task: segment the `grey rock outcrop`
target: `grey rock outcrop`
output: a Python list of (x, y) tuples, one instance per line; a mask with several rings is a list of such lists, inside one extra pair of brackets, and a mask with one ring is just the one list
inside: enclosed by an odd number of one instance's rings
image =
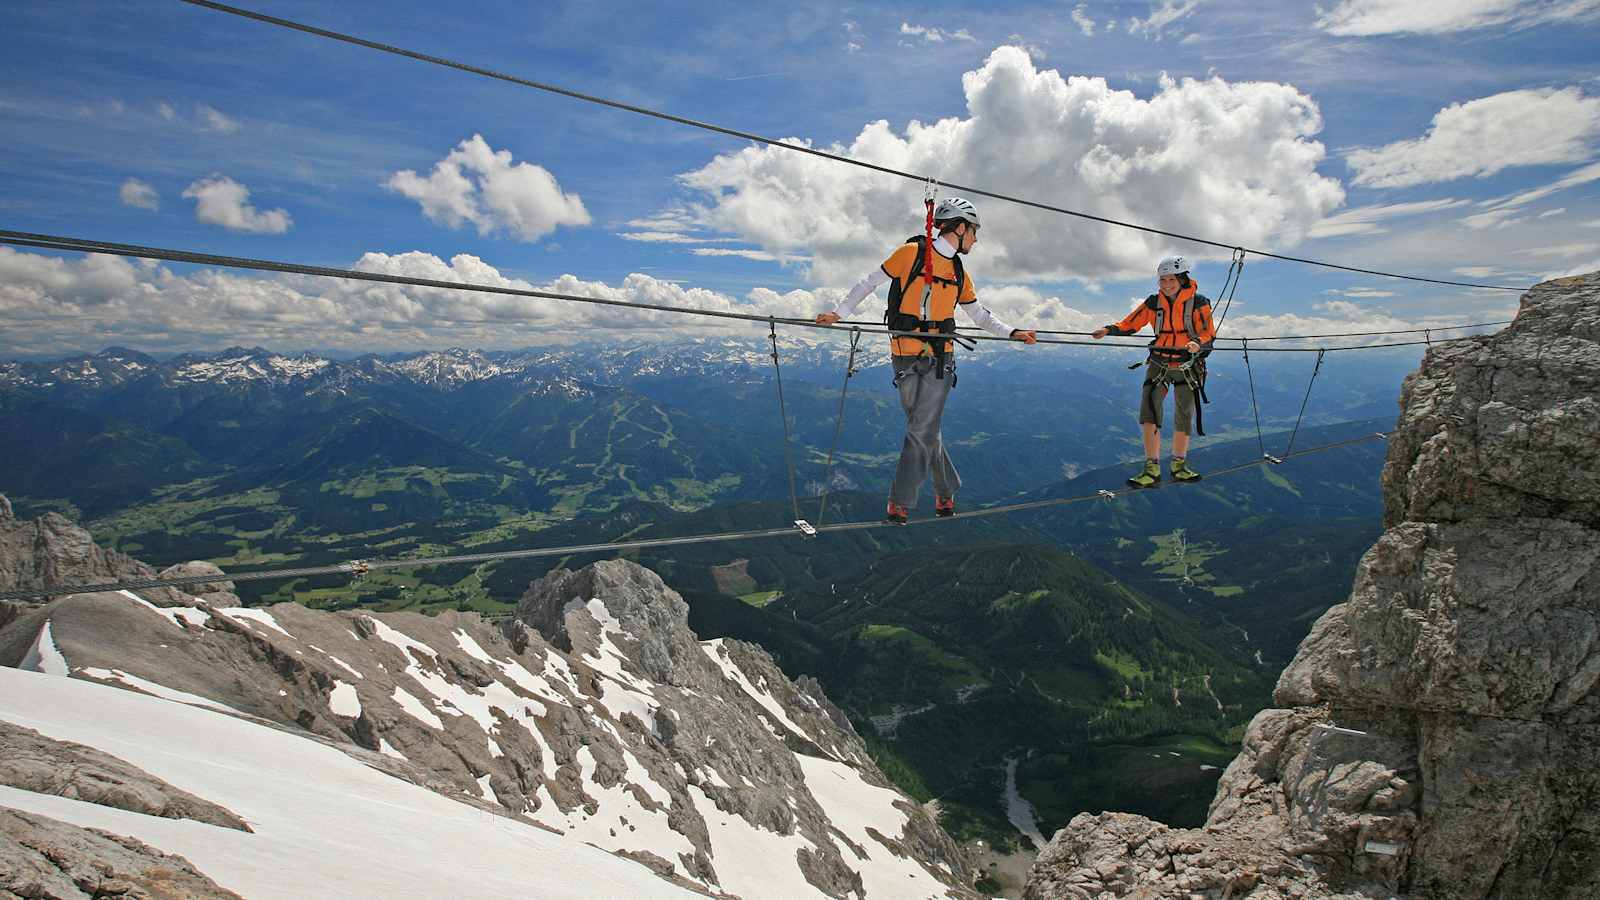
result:
[(0, 785), (117, 808), (148, 815), (196, 821), (247, 832), (252, 830), (242, 819), (227, 810), (173, 786), (120, 759), (85, 745), (51, 739), (31, 730), (0, 719)]
[(1383, 476), (1387, 531), (1360, 561), (1350, 598), (1321, 617), (1276, 685), (1276, 708), (1260, 712), (1248, 729), (1242, 752), (1224, 773), (1204, 829), (1176, 830), (1120, 814), (1077, 817), (1054, 838), (1030, 875), (1027, 897), (1387, 897), (1579, 900), (1600, 896), (1600, 558), (1600, 373), (1589, 363), (1600, 351), (1600, 274), (1543, 283), (1525, 294), (1516, 321), (1501, 333), (1435, 345), (1406, 382)]
[[(155, 569), (124, 554), (96, 546), (89, 532), (58, 513), (46, 513), (37, 519), (25, 520), (16, 518), (7, 499), (0, 495), (0, 590), (41, 589), (50, 587), (113, 582), (119, 580), (156, 577)], [(183, 602), (173, 591), (147, 591), (147, 598), (159, 605)]]
[(202, 561), (191, 561), (171, 566), (161, 571), (157, 577), (161, 579), (175, 579), (211, 576), (220, 576), (216, 582), (204, 582), (185, 585), (179, 593), (189, 595), (208, 606), (216, 608), (238, 607), (243, 605), (239, 597), (234, 593), (234, 583), (225, 579), (223, 571), (213, 563)]
[(0, 807), (0, 900), (93, 900), (121, 897), (161, 900), (240, 900), (239, 896), (219, 886), (182, 857), (165, 854), (137, 840), (94, 829), (86, 829), (46, 817)]

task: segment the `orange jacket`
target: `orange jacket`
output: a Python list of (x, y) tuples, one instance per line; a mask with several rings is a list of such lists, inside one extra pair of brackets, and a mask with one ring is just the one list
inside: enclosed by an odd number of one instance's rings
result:
[[(955, 263), (932, 247), (927, 249), (927, 256), (932, 259), (934, 280), (926, 313), (921, 306), (924, 287), (921, 271), (913, 271), (919, 246), (909, 242), (900, 246), (881, 266), (884, 273), (901, 284), (902, 292), (898, 311), (934, 322), (952, 318), (957, 305), (975, 302), (976, 296), (971, 277), (965, 278), (958, 293)], [(894, 337), (892, 341), (892, 354), (898, 356), (914, 356), (932, 352), (927, 343), (914, 338)]]
[(1211, 352), (1215, 336), (1210, 300), (1197, 292), (1197, 284), (1191, 281), (1190, 285), (1182, 289), (1171, 299), (1158, 293), (1151, 295), (1117, 324), (1106, 326), (1109, 335), (1135, 335), (1147, 324), (1154, 326), (1156, 335), (1150, 346), (1155, 356), (1165, 359), (1170, 367), (1181, 365), (1185, 358), (1182, 352), (1191, 339), (1201, 345), (1199, 356), (1204, 357)]

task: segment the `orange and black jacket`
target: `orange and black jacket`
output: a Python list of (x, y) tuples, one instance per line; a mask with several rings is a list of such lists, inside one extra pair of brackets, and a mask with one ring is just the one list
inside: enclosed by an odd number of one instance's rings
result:
[(1212, 351), (1215, 335), (1210, 300), (1197, 292), (1197, 286), (1193, 281), (1169, 299), (1158, 293), (1151, 295), (1117, 324), (1106, 326), (1108, 334), (1123, 336), (1136, 334), (1146, 325), (1154, 325), (1155, 338), (1149, 345), (1152, 357), (1164, 359), (1170, 367), (1181, 365), (1187, 357), (1186, 346), (1192, 340), (1200, 345), (1199, 357), (1204, 358)]
[[(923, 294), (922, 273), (914, 268), (920, 245), (914, 240), (901, 245), (882, 265), (881, 269), (899, 288), (899, 303), (895, 311), (931, 323), (952, 320), (957, 306), (976, 302), (976, 295), (972, 280), (958, 274), (954, 257), (947, 257), (930, 247), (925, 254), (932, 260), (933, 281), (927, 310), (921, 304)], [(894, 356), (914, 356), (932, 352), (928, 343), (914, 338), (896, 337), (890, 342)]]

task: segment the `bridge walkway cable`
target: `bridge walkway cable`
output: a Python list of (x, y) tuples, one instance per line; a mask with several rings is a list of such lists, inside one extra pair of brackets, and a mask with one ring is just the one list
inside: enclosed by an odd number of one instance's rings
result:
[[(554, 85), (318, 27), (209, 0), (181, 0), (191, 5), (311, 35), (362, 47), (590, 103), (829, 160), (926, 184), (936, 180), (933, 176), (921, 175), (810, 147)], [(1261, 257), (1367, 275), (1434, 284), (1502, 291), (1526, 291), (1525, 287), (1464, 282), (1376, 270), (1250, 248), (1107, 217), (980, 188), (939, 180), (947, 188), (965, 194), (988, 198), (1142, 232)]]
[[(516, 296), (658, 312), (846, 332), (863, 326), (859, 323), (822, 325), (809, 318), (788, 318), (586, 296), (527, 288), (441, 280), (245, 257), (233, 257), (198, 252), (103, 241), (91, 239), (0, 229), (0, 244), (73, 252), (96, 253), (182, 263), (439, 289)], [(1335, 352), (1429, 345), (1429, 340), (1326, 347), (1288, 347), (1256, 348), (1256, 352)], [(1147, 350), (1145, 343), (1121, 343), (1040, 337), (1036, 341), (1042, 344)], [(963, 340), (1014, 342), (1012, 338), (986, 334), (963, 335)], [(896, 335), (914, 333), (899, 332), (880, 327), (862, 329), (868, 333)], [(1214, 352), (1238, 350), (1231, 347), (1215, 347)]]
[[(616, 552), (742, 540), (803, 536), (793, 527), (723, 532), (662, 538), (415, 558), (357, 559), (330, 565), (274, 569), (162, 579), (125, 579), (116, 582), (0, 591), (0, 601), (63, 596), (109, 591), (172, 588), (222, 581), (238, 582), (335, 575), (356, 576), (374, 571), (460, 564), (473, 564), (506, 560)], [(913, 520), (905, 526), (881, 520), (861, 521), (815, 526), (815, 533), (840, 533), (882, 528), (919, 526), (1112, 499), (1157, 490), (1188, 486), (1175, 483), (1160, 483), (1154, 487), (1139, 489), (1128, 487), (1068, 497), (1019, 502), (964, 511), (948, 517)], [(1297, 451), (1284, 459), (1298, 458), (1387, 437), (1386, 433), (1376, 432)], [(1267, 464), (1269, 459), (1257, 459), (1207, 473), (1207, 480)]]

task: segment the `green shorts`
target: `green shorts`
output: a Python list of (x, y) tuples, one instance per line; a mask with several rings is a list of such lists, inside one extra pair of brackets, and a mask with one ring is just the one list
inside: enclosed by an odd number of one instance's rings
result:
[[(1141, 425), (1150, 424), (1159, 429), (1163, 426), (1162, 417), (1164, 403), (1168, 390), (1168, 383), (1161, 370), (1167, 367), (1162, 363), (1152, 363), (1146, 366), (1146, 374), (1141, 390), (1139, 421)], [(1190, 434), (1195, 414), (1195, 391), (1177, 374), (1173, 372), (1175, 396), (1176, 419), (1173, 426), (1176, 433)]]

